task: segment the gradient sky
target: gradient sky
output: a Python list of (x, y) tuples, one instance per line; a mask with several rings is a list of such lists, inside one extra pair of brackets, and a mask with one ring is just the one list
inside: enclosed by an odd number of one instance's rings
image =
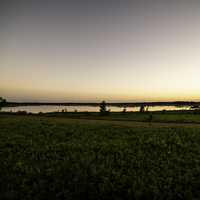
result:
[(0, 95), (12, 101), (99, 101), (103, 99), (109, 101), (137, 101), (200, 100), (200, 0), (186, 0), (82, 0), (57, 0), (47, 1), (43, 0), (25, 1), (6, 0), (0, 2)]

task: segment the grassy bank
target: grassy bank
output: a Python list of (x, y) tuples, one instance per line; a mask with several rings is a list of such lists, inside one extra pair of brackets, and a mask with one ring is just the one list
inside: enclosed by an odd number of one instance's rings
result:
[(0, 115), (0, 155), (1, 163), (0, 167), (1, 187), (0, 195), (2, 199), (195, 199), (199, 199), (200, 181), (200, 126), (196, 124), (192, 125), (151, 123), (137, 122), (132, 121), (137, 117), (140, 118), (147, 116), (133, 113), (130, 115), (123, 115), (123, 120), (114, 120), (121, 118), (117, 114), (110, 116), (95, 117), (86, 115), (76, 117), (82, 119), (75, 119), (69, 115), (64, 117), (52, 116), (28, 116)]
[(200, 123), (200, 112), (198, 111), (194, 111), (191, 110), (187, 111), (166, 111), (162, 112), (162, 111), (147, 112), (143, 113), (135, 112), (125, 112), (127, 113), (119, 112), (112, 112), (110, 113), (106, 116), (101, 116), (100, 113), (94, 112), (86, 112), (78, 113), (80, 112), (74, 113), (76, 112), (56, 113), (52, 113), (42, 114), (40, 115), (51, 117), (56, 117), (71, 118), (80, 119), (105, 120), (114, 121), (112, 120), (118, 121), (147, 122), (155, 122), (170, 123), (168, 122), (175, 123)]
[(15, 113), (13, 112), (4, 112), (0, 113), (0, 115), (10, 116), (17, 115), (25, 116), (28, 115), (36, 116), (53, 117), (66, 118), (95, 120), (118, 121), (122, 121), (143, 122), (148, 122), (175, 123), (195, 123), (200, 124), (200, 110), (181, 110), (179, 111), (156, 111), (140, 113), (138, 112), (111, 112), (106, 115), (102, 115), (98, 112), (62, 112), (42, 113), (36, 114), (26, 113), (26, 111), (20, 111)]

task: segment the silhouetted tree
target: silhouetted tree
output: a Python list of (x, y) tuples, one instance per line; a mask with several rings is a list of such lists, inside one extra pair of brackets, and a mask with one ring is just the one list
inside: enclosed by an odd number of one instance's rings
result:
[(105, 101), (102, 101), (100, 104), (100, 111), (101, 113), (105, 113), (107, 110), (107, 106)]
[(126, 111), (126, 107), (124, 107), (122, 111), (124, 113), (126, 113), (127, 109)]
[(143, 105), (140, 106), (140, 111), (141, 113), (145, 112), (145, 106)]
[(1, 97), (0, 98), (0, 106), (4, 106), (6, 103), (7, 102), (6, 99), (5, 99)]

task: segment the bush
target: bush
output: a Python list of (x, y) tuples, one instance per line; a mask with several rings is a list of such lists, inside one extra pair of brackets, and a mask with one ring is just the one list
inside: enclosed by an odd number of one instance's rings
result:
[(125, 107), (124, 107), (122, 111), (124, 113), (128, 112), (127, 111)]
[(110, 110), (111, 109), (107, 110), (107, 105), (105, 101), (102, 101), (100, 105), (100, 114), (103, 115), (109, 115), (110, 111)]
[(6, 102), (7, 103), (6, 99), (5, 99), (1, 97), (0, 98), (0, 107), (5, 106)]

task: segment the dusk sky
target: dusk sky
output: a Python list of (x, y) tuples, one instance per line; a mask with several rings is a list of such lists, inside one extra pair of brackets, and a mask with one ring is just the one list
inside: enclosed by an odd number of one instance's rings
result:
[(6, 0), (0, 2), (0, 95), (11, 101), (74, 101), (78, 102), (107, 100), (115, 102), (120, 101), (158, 101), (191, 100), (200, 101), (200, 0), (186, 0), (84, 0), (55, 0), (47, 1), (43, 0), (25, 1)]

